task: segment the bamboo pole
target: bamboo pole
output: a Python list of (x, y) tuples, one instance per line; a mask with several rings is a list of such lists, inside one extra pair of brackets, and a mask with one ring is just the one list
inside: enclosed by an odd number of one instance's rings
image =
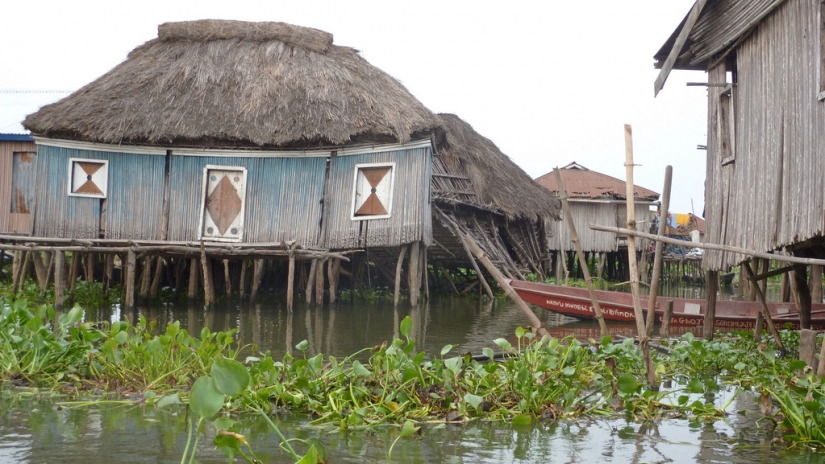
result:
[(324, 299), (324, 289), (325, 281), (324, 268), (327, 263), (328, 259), (319, 259), (317, 263), (316, 269), (315, 284), (315, 303), (320, 306), (323, 305)]
[(400, 298), (401, 274), (404, 258), (406, 254), (407, 250), (407, 245), (402, 245), (397, 262), (394, 279), (394, 306), (398, 305)]
[(241, 260), (241, 269), (239, 287), (239, 297), (243, 302), (246, 298), (247, 276), (247, 272), (249, 261), (247, 260)]
[[(650, 355), (646, 324), (642, 310), (639, 292), (639, 275), (637, 267), (635, 238), (629, 237), (627, 241), (629, 273), (637, 330), (640, 346), (644, 354), (647, 374), (649, 383), (652, 389), (658, 389), (659, 383)], [(626, 213), (628, 229), (635, 230), (635, 205), (633, 172), (634, 168), (632, 138), (632, 130), (630, 125), (624, 125), (626, 157), (625, 161), (626, 173)]]
[(207, 308), (211, 308), (215, 302), (214, 283), (212, 279), (211, 259), (207, 257), (205, 250), (202, 245), (201, 252), (201, 263), (203, 279), (204, 295), (204, 303)]
[(660, 337), (663, 339), (669, 339), (669, 330), (672, 317), (674, 300), (668, 300), (665, 304), (664, 313), (663, 311), (662, 321), (660, 329)]
[(540, 336), (551, 336), (549, 334), (533, 311), (527, 305), (513, 289), (485, 253), (472, 238), (469, 234), (463, 234), (460, 238), (484, 266), (497, 282), (504, 291), (506, 296), (510, 297), (528, 319), (533, 327)]
[[(663, 245), (662, 241), (657, 241), (655, 246), (654, 259), (652, 274), (650, 285), (646, 325), (648, 337), (652, 334), (655, 318), (656, 298), (657, 300), (661, 276)], [(672, 166), (668, 165), (665, 171), (665, 175), (660, 212), (660, 218), (657, 236), (661, 237), (665, 235), (666, 227), (666, 219), (668, 214), (672, 182)]]
[[(126, 276), (125, 305), (127, 309), (132, 309), (135, 305), (135, 279), (136, 255), (134, 251), (130, 249), (127, 253), (126, 272)], [(76, 274), (79, 274), (79, 270)]]
[(423, 270), (422, 268), (424, 285), (425, 298), (428, 302), (430, 298), (429, 283), (428, 247), (423, 248), (423, 257), (422, 255), (423, 263)]
[(231, 278), (230, 274), (229, 265), (229, 259), (222, 259), (223, 263), (225, 283), (225, 292), (227, 300), (231, 299), (232, 291)]
[(55, 269), (54, 274), (55, 296), (55, 307), (59, 310), (63, 308), (65, 300), (65, 255), (61, 252), (55, 252)]
[[(757, 289), (757, 297), (760, 303), (761, 311), (769, 330), (773, 337), (776, 344), (782, 352), (786, 352), (778, 332), (772, 319), (766, 303), (764, 295), (758, 285), (754, 285)], [(743, 266), (747, 274), (748, 279), (754, 277), (753, 270), (748, 262), (744, 262)]]
[(327, 267), (329, 284), (329, 302), (334, 303), (337, 298), (337, 289), (340, 273), (340, 260), (335, 259), (331, 259)]
[(605, 322), (599, 301), (594, 288), (587, 263), (573, 219), (568, 200), (565, 187), (558, 166), (554, 170), (556, 180), (566, 220), (571, 236), (586, 283), (594, 311), (600, 327), (602, 337), (610, 336)]
[(152, 300), (156, 300), (157, 298), (160, 286), (160, 282), (162, 278), (163, 269), (164, 265), (164, 259), (160, 257), (157, 258), (157, 263), (155, 267), (155, 273), (154, 273), (150, 288), (149, 297)]

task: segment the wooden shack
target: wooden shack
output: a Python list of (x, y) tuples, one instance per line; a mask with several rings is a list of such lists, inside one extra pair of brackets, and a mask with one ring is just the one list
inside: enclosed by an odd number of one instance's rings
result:
[[(699, 0), (655, 56), (655, 66), (662, 69), (654, 87), (657, 93), (662, 87), (670, 71), (674, 69), (706, 71), (708, 105), (707, 171), (705, 193), (706, 241), (763, 252), (783, 250), (801, 257), (824, 257), (823, 226), (825, 222), (825, 166), (820, 160), (825, 147), (825, 74), (825, 4), (817, 0)], [(712, 272), (728, 269), (743, 262), (745, 256), (727, 252), (707, 250), (702, 265)], [(795, 280), (802, 306), (801, 314), (810, 309), (805, 265), (795, 265)], [(822, 284), (818, 276), (811, 281), (818, 288)]]
[[(622, 180), (588, 169), (575, 161), (559, 169), (567, 194), (571, 212), (583, 251), (589, 255), (599, 258), (599, 272), (607, 262), (607, 278), (620, 278), (627, 273), (626, 253), (618, 253), (619, 249), (626, 247), (627, 237), (601, 233), (590, 229), (588, 225), (592, 223), (614, 227), (626, 227), (626, 182)], [(564, 259), (557, 259), (555, 268), (557, 279), (561, 277), (561, 266), (566, 265), (571, 269), (576, 261), (566, 218), (561, 221), (546, 222), (547, 239), (551, 250), (568, 254)], [(640, 186), (634, 186), (635, 210), (635, 220), (640, 230), (647, 230), (651, 218), (650, 211), (652, 206), (656, 206), (660, 194)], [(559, 191), (554, 173), (552, 171), (534, 180), (540, 185), (557, 196)], [(637, 238), (637, 249), (643, 248)]]
[(28, 235), (30, 231), (30, 214), (34, 196), (34, 170), (36, 155), (36, 147), (33, 139), (28, 134), (0, 134), (0, 234)]
[[(316, 254), (303, 267), (299, 261), (296, 279), (320, 302), (327, 276), (333, 300), (344, 254), (354, 259), (344, 271), (353, 283), (395, 280), (397, 291), (404, 255), (409, 256), (406, 274), (411, 301), (415, 302), (421, 284), (427, 280), (426, 250), (434, 246), (434, 213), (442, 220), (466, 205), (504, 225), (508, 220), (558, 216), (558, 204), (550, 195), (529, 200), (534, 212), (509, 207), (515, 199), (501, 200), (502, 194), (484, 193), (486, 182), (511, 193), (490, 180), (497, 176), (504, 182), (528, 177), (511, 162), (504, 171), (495, 168), (503, 161), (462, 149), (447, 129), (456, 117), (431, 113), (395, 79), (367, 63), (355, 49), (334, 45), (331, 33), (287, 24), (205, 20), (160, 25), (157, 37), (131, 52), (125, 62), (70, 96), (27, 117), (24, 124), (37, 141), (37, 178), (45, 180), (35, 184), (33, 235), (40, 237), (161, 246), (164, 242), (183, 248), (207, 242), (210, 251), (223, 250), (225, 289), (245, 288), (246, 261), (231, 250), (276, 248), (282, 260), (297, 247)], [(443, 265), (469, 267), (471, 258), (450, 251)], [(283, 277), (284, 266), (256, 263), (255, 281), (267, 270)], [(470, 184), (458, 190), (435, 191), (446, 181)], [(455, 194), (445, 212), (437, 209), (442, 194)], [(198, 272), (197, 260), (174, 260), (170, 261)], [(240, 283), (229, 267), (232, 259), (240, 260)], [(204, 266), (204, 284), (211, 280), (211, 270)], [(336, 257), (317, 255), (329, 251), (344, 252)], [(536, 194), (516, 182), (518, 192)], [(456, 245), (445, 238), (441, 249)], [(452, 154), (459, 162), (441, 162)], [(177, 249), (180, 258), (195, 256)], [(289, 282), (293, 283), (293, 267), (290, 263)]]

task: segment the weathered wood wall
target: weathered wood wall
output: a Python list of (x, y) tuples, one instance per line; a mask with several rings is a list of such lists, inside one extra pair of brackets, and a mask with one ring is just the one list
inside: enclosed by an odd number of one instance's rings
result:
[[(589, 252), (612, 252), (618, 249), (616, 235), (591, 230), (588, 225), (592, 223), (614, 227), (626, 227), (626, 203), (595, 203), (570, 201), (570, 207), (574, 222), (583, 250)], [(560, 222), (548, 218), (545, 223), (550, 249), (555, 250), (570, 250), (574, 249), (566, 220), (564, 216)], [(650, 219), (649, 202), (636, 202), (635, 216), (638, 230), (646, 230)], [(637, 238), (637, 248), (641, 244)]]
[[(739, 45), (735, 53), (737, 81), (733, 89), (733, 128), (720, 123), (722, 113), (730, 110), (719, 96), (723, 88), (717, 85), (731, 81), (723, 63), (709, 71), (708, 138), (706, 194), (707, 242), (767, 251), (807, 240), (822, 233), (825, 222), (825, 167), (821, 161), (825, 143), (825, 103), (817, 100), (820, 89), (820, 63), (822, 59), (820, 48), (819, 0), (787, 0), (760, 23), (752, 34)], [(703, 266), (708, 269), (727, 269), (742, 260), (741, 256), (709, 250), (705, 255)], [(732, 131), (734, 161), (724, 166), (726, 131)]]
[[(14, 192), (15, 182), (12, 176), (14, 171), (14, 153), (35, 152), (36, 148), (34, 142), (9, 141), (0, 141), (0, 232), (9, 233), (23, 233), (28, 234), (30, 230), (30, 213), (12, 213), (12, 205), (16, 200), (22, 209), (18, 211), (30, 210), (31, 205), (25, 204), (28, 199), (21, 193)], [(33, 159), (31, 166), (23, 166), (26, 171), (33, 170), (35, 163)], [(27, 182), (33, 181), (33, 176), (24, 176)]]

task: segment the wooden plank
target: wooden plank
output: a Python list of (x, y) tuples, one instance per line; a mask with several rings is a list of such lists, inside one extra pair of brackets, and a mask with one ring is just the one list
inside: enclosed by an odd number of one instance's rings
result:
[[(663, 257), (663, 242), (657, 241), (655, 246), (654, 255), (654, 260), (649, 292), (648, 309), (646, 324), (648, 336), (652, 334), (655, 316), (656, 301), (661, 278), (661, 272)], [(665, 175), (657, 236), (661, 237), (665, 235), (670, 199), (672, 180), (672, 166), (668, 165), (665, 171)]]
[(766, 280), (767, 279), (779, 275), (784, 274), (794, 269), (792, 265), (787, 266), (781, 267), (767, 272), (756, 275), (753, 279), (747, 279), (753, 281), (753, 282)]
[(692, 29), (699, 17), (706, 0), (697, 0), (687, 18), (683, 27), (675, 41), (673, 47), (668, 55), (654, 84), (654, 97), (658, 95), (659, 91), (663, 88), (667, 78), (681, 52), (681, 50), (687, 40)]

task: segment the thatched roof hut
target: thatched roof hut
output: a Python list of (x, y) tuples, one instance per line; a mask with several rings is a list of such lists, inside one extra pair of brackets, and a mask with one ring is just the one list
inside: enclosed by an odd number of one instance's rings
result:
[(432, 129), (437, 124), (433, 114), (409, 93), (400, 82), (368, 63), (352, 48), (334, 45), (332, 35), (323, 31), (277, 22), (256, 22), (201, 20), (163, 24), (158, 27), (158, 37), (133, 50), (125, 61), (106, 74), (59, 102), (46, 106), (25, 119), (24, 126), (37, 136), (113, 144), (216, 148), (300, 148), (344, 145), (359, 142), (405, 142)]

